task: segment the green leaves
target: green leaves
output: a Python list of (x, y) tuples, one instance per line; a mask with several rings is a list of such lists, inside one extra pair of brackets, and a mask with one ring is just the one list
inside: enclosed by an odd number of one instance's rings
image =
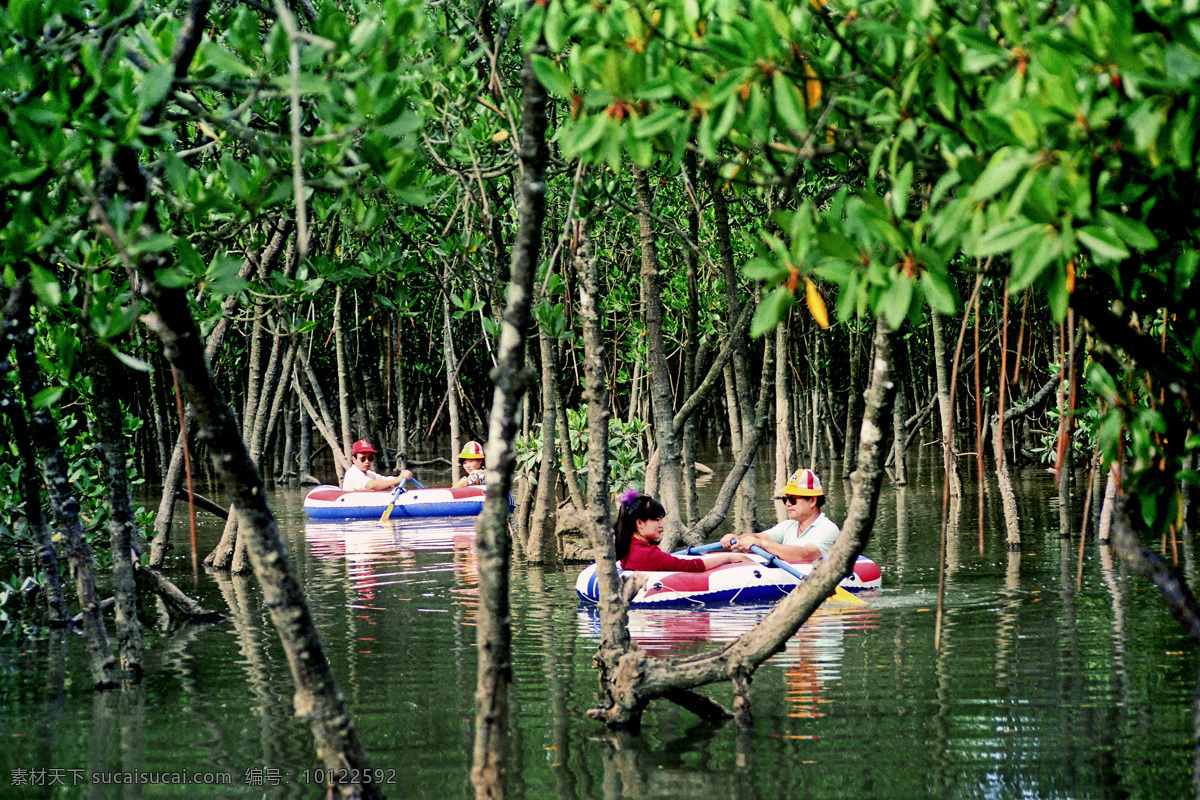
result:
[(990, 159), (986, 168), (974, 181), (967, 195), (967, 202), (976, 203), (993, 198), (1009, 186), (1023, 170), (1032, 163), (1032, 156), (1024, 151), (1011, 148), (1000, 148)]
[(792, 291), (786, 286), (779, 286), (768, 294), (760, 303), (756, 310), (751, 323), (750, 335), (756, 338), (775, 328), (783, 319), (795, 302), (795, 297)]
[(1130, 252), (1116, 235), (1105, 229), (1098, 226), (1086, 226), (1076, 230), (1075, 234), (1081, 243), (1085, 245), (1096, 259), (1100, 261), (1117, 261), (1130, 257)]
[(475, 298), (471, 289), (465, 289), (461, 295), (452, 292), (449, 297), (454, 309), (452, 313), (452, 317), (457, 320), (462, 320), (465, 316), (479, 312), (483, 307), (483, 302)]
[(532, 309), (534, 319), (543, 331), (552, 339), (570, 341), (574, 339), (574, 332), (567, 330), (567, 322), (563, 303), (551, 304), (548, 300), (543, 300)]
[(54, 307), (59, 305), (62, 301), (62, 289), (55, 276), (50, 271), (34, 264), (30, 269), (31, 288), (39, 300), (49, 306)]
[(530, 60), (534, 72), (539, 81), (548, 92), (562, 99), (570, 99), (574, 92), (573, 83), (566, 73), (561, 69), (550, 59), (541, 55), (533, 55)]
[(169, 63), (163, 63), (152, 66), (145, 74), (142, 81), (139, 85), (137, 91), (139, 109), (143, 112), (157, 107), (163, 100), (172, 87), (174, 79), (173, 66)]

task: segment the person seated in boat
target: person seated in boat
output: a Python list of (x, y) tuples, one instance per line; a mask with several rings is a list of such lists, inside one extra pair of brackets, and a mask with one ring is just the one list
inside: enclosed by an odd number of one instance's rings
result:
[(377, 451), (365, 440), (358, 440), (351, 447), (351, 464), (342, 479), (342, 489), (350, 491), (385, 491), (390, 490), (412, 477), (411, 471), (405, 469), (398, 476), (392, 477), (385, 476), (370, 469)]
[(663, 532), (663, 520), (666, 514), (664, 507), (654, 498), (631, 489), (622, 495), (614, 527), (616, 554), (622, 569), (640, 571), (685, 572), (701, 572), (724, 564), (752, 560), (746, 555), (731, 552), (708, 555), (697, 558), (683, 558), (663, 552), (658, 546)]
[(822, 512), (825, 497), (819, 478), (811, 469), (800, 469), (792, 474), (780, 492), (785, 505), (787, 518), (768, 530), (748, 535), (726, 534), (720, 541), (726, 549), (748, 551), (752, 545), (757, 545), (769, 553), (789, 562), (813, 561), (826, 555), (840, 533), (840, 528)]
[(467, 474), (454, 483), (452, 488), (459, 488), (469, 486), (484, 486), (486, 478), (486, 471), (483, 467), (484, 461), (484, 454), (482, 446), (477, 441), (469, 441), (458, 456), (460, 465)]

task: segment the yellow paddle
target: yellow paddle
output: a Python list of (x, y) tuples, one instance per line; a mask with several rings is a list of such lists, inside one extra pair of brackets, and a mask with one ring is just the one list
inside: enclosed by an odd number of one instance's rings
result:
[[(803, 580), (804, 576), (789, 563), (773, 555), (756, 545), (750, 545), (750, 551), (768, 560), (768, 564), (784, 570), (798, 579)], [(835, 585), (832, 597), (843, 602), (860, 605), (867, 605), (865, 601), (851, 593), (839, 585)]]
[(404, 485), (409, 479), (405, 478), (398, 484), (392, 495), (391, 500), (382, 515), (380, 519), (381, 522), (387, 522), (391, 513), (398, 498), (404, 491)]

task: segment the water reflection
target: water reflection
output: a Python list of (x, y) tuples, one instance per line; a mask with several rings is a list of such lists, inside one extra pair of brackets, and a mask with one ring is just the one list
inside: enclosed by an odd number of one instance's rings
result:
[[(513, 676), (510, 774), (513, 798), (669, 797), (684, 800), (816, 797), (1163, 797), (1189, 794), (1196, 656), (1154, 592), (1122, 572), (1107, 546), (1087, 550), (1080, 589), (1069, 551), (1058, 539), (1052, 482), (1039, 472), (1020, 477), (1025, 548), (1007, 552), (999, 510), (987, 496), (985, 553), (978, 553), (974, 497), (951, 514), (943, 648), (932, 649), (940, 551), (941, 495), (937, 461), (919, 456), (908, 489), (882, 496), (868, 553), (884, 570), (884, 591), (866, 609), (825, 607), (755, 673), (751, 691), (756, 729), (705, 725), (665, 700), (650, 705), (639, 737), (608, 733), (584, 715), (595, 693), (596, 621), (574, 598), (575, 569), (513, 567)], [(210, 574), (188, 590), (228, 615), (222, 624), (169, 628), (148, 602), (147, 679), (134, 696), (92, 694), (80, 636), (56, 631), (32, 641), (0, 640), (0, 665), (9, 677), (0, 686), (0, 785), (9, 786), (14, 768), (218, 770), (235, 774), (234, 786), (187, 792), (187, 796), (249, 798), (316, 797), (322, 791), (296, 783), (300, 771), (315, 764), (310, 730), (294, 717), (291, 673), (255, 580)], [(271, 496), (330, 661), (375, 766), (396, 771), (388, 797), (451, 799), (472, 794), (468, 776), (474, 714), (476, 574), (474, 520), (316, 523), (304, 519), (299, 492)], [(752, 626), (767, 609), (741, 606), (706, 610), (636, 609), (630, 618), (635, 640), (655, 655), (684, 655), (721, 646)], [(45, 786), (28, 792), (35, 797), (163, 797), (165, 788), (104, 786), (55, 793)], [(246, 785), (248, 769), (278, 768), (291, 786)], [(846, 490), (830, 468), (831, 518), (842, 519)], [(716, 683), (701, 690), (728, 707), (732, 688)], [(720, 458), (705, 458), (722, 475)]]
[[(377, 608), (382, 587), (400, 584), (415, 585), (436, 583), (435, 573), (449, 569), (455, 574), (455, 594), (471, 597), (478, 593), (478, 568), (475, 547), (475, 518), (433, 518), (381, 522), (373, 520), (321, 521), (309, 520), (305, 528), (305, 537), (312, 557), (325, 560), (344, 560), (350, 587), (358, 594), (353, 603), (360, 608)], [(437, 558), (421, 558), (419, 554), (452, 554), (449, 564)]]
[[(831, 603), (816, 611), (769, 661), (783, 672), (783, 694), (787, 703), (787, 716), (795, 718), (814, 718), (822, 716), (823, 687), (840, 680), (846, 637), (857, 632), (877, 629), (881, 613), (869, 607), (841, 606)], [(686, 656), (735, 640), (749, 630), (772, 610), (773, 604), (687, 609), (630, 609), (629, 614), (630, 637), (647, 653), (656, 657)], [(579, 631), (585, 636), (599, 642), (600, 624), (598, 609), (590, 604), (580, 604), (577, 612)]]

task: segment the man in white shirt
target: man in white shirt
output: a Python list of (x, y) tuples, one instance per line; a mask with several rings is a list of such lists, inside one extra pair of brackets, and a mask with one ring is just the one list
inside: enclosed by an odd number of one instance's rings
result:
[(840, 533), (840, 528), (820, 511), (826, 500), (819, 479), (811, 469), (800, 469), (793, 474), (781, 491), (786, 508), (787, 519), (764, 532), (742, 536), (727, 534), (720, 540), (724, 548), (748, 552), (752, 545), (757, 545), (769, 553), (789, 562), (813, 561), (826, 555)]
[(349, 491), (383, 491), (391, 489), (413, 476), (410, 470), (404, 470), (396, 477), (384, 476), (370, 469), (375, 459), (376, 450), (365, 440), (357, 440), (351, 448), (351, 466), (346, 472), (342, 480), (342, 488)]

